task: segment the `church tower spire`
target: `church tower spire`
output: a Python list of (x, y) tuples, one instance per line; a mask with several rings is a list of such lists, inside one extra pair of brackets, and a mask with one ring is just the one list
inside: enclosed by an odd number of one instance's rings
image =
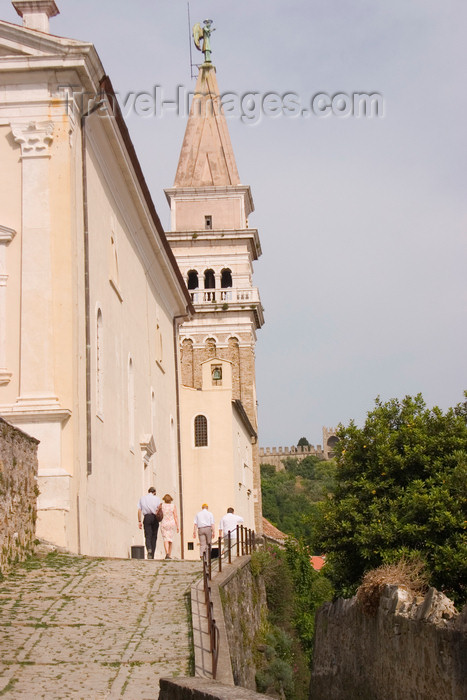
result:
[[(225, 117), (222, 110), (215, 68), (207, 59), (200, 68), (173, 187), (165, 191), (171, 208), (171, 230), (167, 235), (192, 299), (197, 314), (179, 328), (180, 348), (182, 434), (188, 435), (188, 442), (182, 442), (185, 494), (192, 490), (196, 493), (207, 480), (211, 492), (218, 491), (218, 508), (225, 511), (230, 504), (259, 534), (262, 530), (261, 493), (257, 436), (257, 408), (255, 374), (255, 354), (256, 332), (265, 323), (258, 289), (252, 285), (253, 263), (262, 254), (258, 231), (248, 226), (248, 218), (254, 209), (250, 186), (241, 184)], [(197, 450), (195, 425), (190, 424), (198, 419), (206, 427), (207, 443)], [(228, 418), (221, 407), (227, 396), (237, 418)], [(221, 517), (209, 492), (202, 491), (216, 517)], [(248, 436), (249, 448), (239, 446), (244, 436)], [(217, 451), (209, 435), (221, 445)], [(186, 518), (192, 517), (186, 504)], [(223, 438), (217, 430), (225, 431)], [(188, 551), (194, 548), (187, 542)]]
[(225, 186), (241, 184), (239, 177), (225, 117), (222, 111), (221, 102), (216, 76), (216, 69), (212, 63), (204, 63), (200, 68), (184, 140), (182, 147), (174, 184), (176, 187)]

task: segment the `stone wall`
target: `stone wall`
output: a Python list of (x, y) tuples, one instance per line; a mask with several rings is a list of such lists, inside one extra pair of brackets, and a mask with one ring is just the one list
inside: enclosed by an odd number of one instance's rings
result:
[(159, 700), (273, 700), (270, 696), (259, 694), (251, 690), (222, 684), (215, 681), (203, 678), (173, 678), (173, 679), (160, 679), (160, 689)]
[(275, 466), (277, 471), (284, 470), (283, 460), (287, 458), (293, 458), (299, 461), (310, 455), (319, 457), (321, 459), (330, 459), (334, 457), (334, 449), (338, 439), (336, 435), (336, 428), (323, 426), (322, 430), (323, 440), (322, 445), (296, 446), (285, 447), (281, 446), (277, 447), (259, 447), (259, 458), (261, 464), (269, 464)]
[(276, 466), (276, 471), (280, 471), (284, 470), (284, 466), (281, 460), (288, 458), (293, 458), (299, 461), (310, 455), (324, 459), (325, 457), (321, 445), (312, 445), (296, 447), (298, 446), (285, 447), (281, 446), (277, 447), (259, 447), (259, 459), (261, 464), (268, 464)]
[(15, 562), (24, 560), (28, 554), (32, 552), (34, 547), (37, 493), (36, 479), (37, 471), (37, 451), (38, 441), (12, 426), (0, 418), (0, 575), (5, 575)]
[(310, 694), (310, 700), (347, 700), (351, 698), (362, 700), (465, 700), (467, 687), (467, 607), (458, 615), (451, 601), (434, 589), (430, 589), (425, 598), (415, 598), (404, 589), (387, 585), (384, 590), (376, 617), (371, 617), (362, 612), (355, 598), (324, 604), (317, 612), (315, 646)]
[(216, 578), (223, 606), (224, 617), (229, 646), (234, 681), (236, 685), (256, 691), (255, 673), (256, 675), (254, 637), (260, 626), (267, 609), (266, 596), (264, 581), (259, 577), (254, 577), (251, 571), (250, 558), (245, 557), (240, 565), (231, 571), (224, 572)]

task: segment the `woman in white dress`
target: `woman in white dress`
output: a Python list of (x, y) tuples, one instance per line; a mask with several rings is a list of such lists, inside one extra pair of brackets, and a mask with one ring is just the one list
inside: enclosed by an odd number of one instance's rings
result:
[(173, 539), (175, 532), (179, 533), (179, 527), (177, 513), (175, 504), (173, 503), (173, 499), (169, 494), (165, 494), (162, 500), (162, 508), (163, 518), (160, 524), (160, 530), (163, 538), (166, 555), (165, 559), (171, 559), (172, 547)]

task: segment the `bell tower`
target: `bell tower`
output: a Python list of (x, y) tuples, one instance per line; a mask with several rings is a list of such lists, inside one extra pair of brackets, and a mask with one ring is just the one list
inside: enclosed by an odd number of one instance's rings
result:
[[(256, 332), (264, 324), (263, 311), (258, 290), (253, 284), (253, 263), (262, 254), (258, 231), (248, 226), (248, 218), (254, 209), (250, 186), (241, 184), (226, 122), (222, 109), (215, 67), (207, 58), (200, 68), (173, 188), (165, 190), (171, 209), (171, 229), (167, 236), (189, 291), (196, 313), (194, 317), (180, 326), (180, 364), (182, 385), (197, 390), (203, 390), (203, 363), (214, 358), (230, 363), (232, 375), (231, 383), (232, 401), (240, 404), (252, 427), (257, 433), (257, 408), (255, 374), (255, 354)], [(262, 532), (259, 460), (257, 440), (253, 437), (253, 487), (251, 497), (254, 503), (255, 523), (249, 526)]]

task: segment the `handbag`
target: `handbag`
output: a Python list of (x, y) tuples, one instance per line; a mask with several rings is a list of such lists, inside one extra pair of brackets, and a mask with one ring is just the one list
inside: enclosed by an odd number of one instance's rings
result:
[(162, 521), (163, 517), (162, 504), (162, 502), (158, 507), (155, 514), (156, 518), (158, 522)]

